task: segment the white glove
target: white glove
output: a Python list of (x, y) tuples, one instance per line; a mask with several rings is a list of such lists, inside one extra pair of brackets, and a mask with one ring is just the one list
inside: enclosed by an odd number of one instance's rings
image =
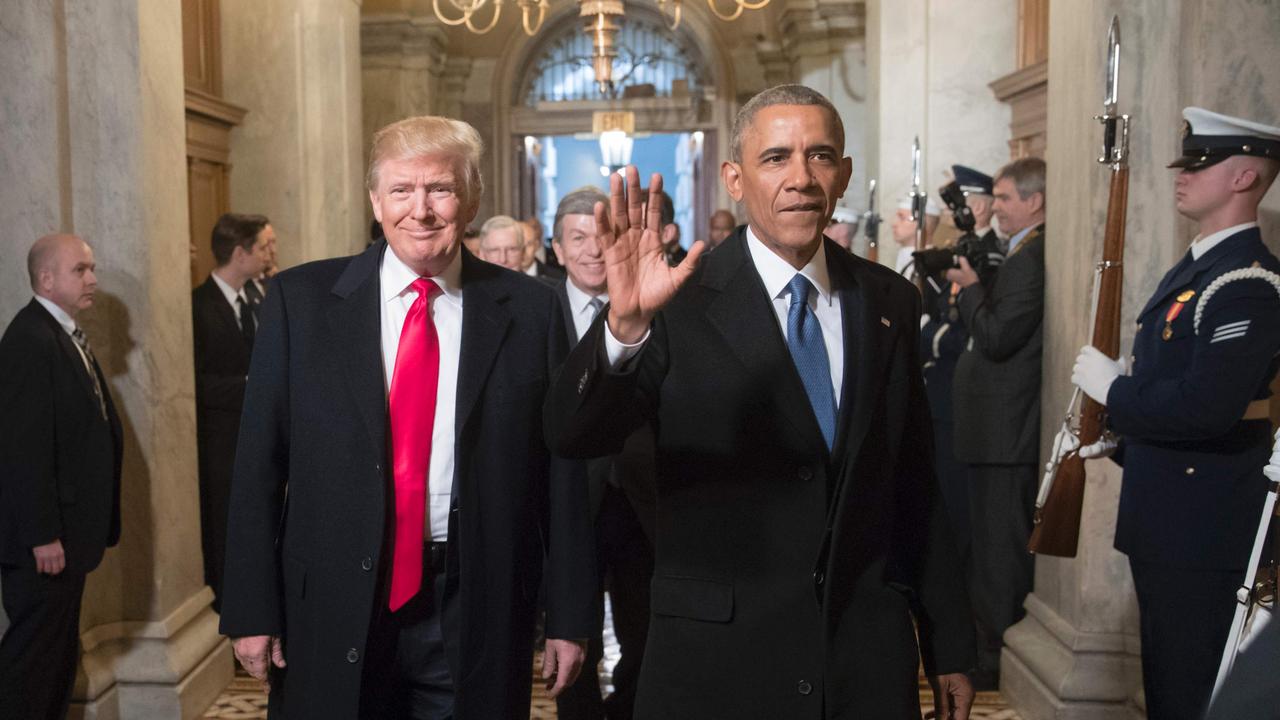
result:
[(1118, 447), (1118, 441), (1110, 436), (1104, 434), (1098, 441), (1079, 450), (1079, 454), (1082, 459), (1110, 458), (1115, 453)]
[(1122, 360), (1114, 360), (1092, 346), (1084, 346), (1076, 359), (1071, 378), (1072, 382), (1094, 400), (1105, 405), (1108, 392), (1115, 379), (1126, 373), (1126, 363)]
[(1280, 429), (1276, 434), (1276, 441), (1273, 449), (1273, 453), (1268, 464), (1264, 468), (1263, 472), (1266, 477), (1273, 482), (1280, 482)]
[[(1079, 440), (1076, 435), (1064, 427), (1056, 435), (1052, 448), (1052, 452), (1056, 453), (1058, 462), (1060, 461), (1079, 447)], [(1046, 471), (1052, 467), (1052, 463), (1049, 463)]]
[(931, 318), (930, 314), (924, 313), (926, 314), (922, 314), (920, 321), (920, 329), (922, 329), (930, 322)]

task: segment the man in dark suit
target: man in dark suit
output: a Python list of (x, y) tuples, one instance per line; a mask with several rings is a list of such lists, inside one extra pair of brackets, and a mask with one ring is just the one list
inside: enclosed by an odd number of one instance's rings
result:
[(953, 380), (954, 455), (968, 467), (971, 537), (971, 590), (978, 627), (979, 659), (972, 675), (978, 690), (994, 690), (998, 685), (1003, 633), (1024, 616), (1023, 601), (1034, 585), (1034, 558), (1026, 549), (1030, 535), (1038, 475), (1044, 267), (1045, 163), (1037, 158), (1024, 158), (1005, 165), (995, 177), (993, 210), (1001, 230), (1009, 238), (1007, 258), (990, 284), (984, 284), (964, 257), (946, 278), (961, 287), (957, 300), (960, 318), (969, 333), (969, 343), (957, 362)]
[(266, 231), (270, 228), (266, 216), (226, 213), (217, 220), (211, 235), (212, 254), (217, 265), (205, 282), (192, 291), (192, 315), (196, 388), (197, 440), (201, 519), (201, 533), (205, 580), (214, 593), (214, 610), (220, 609), (229, 492), (245, 388), (256, 327), (256, 307), (261, 298), (250, 290), (254, 279), (261, 274), (268, 259)]
[(529, 276), (553, 282), (564, 278), (565, 274), (564, 269), (554, 262), (554, 255), (547, 255), (543, 239), (543, 226), (535, 216), (531, 216), (520, 223), (520, 228), (523, 234), (525, 245), (525, 254), (523, 260), (524, 273)]
[(255, 343), (233, 479), (221, 626), (248, 672), (270, 682), (272, 718), (528, 718), (535, 604), (545, 565), (547, 616), (544, 669), (553, 697), (576, 678), (592, 623), (595, 574), (582, 465), (555, 459), (543, 440), (541, 407), (552, 372), (567, 350), (562, 313), (553, 291), (542, 283), (471, 257), (460, 242), (476, 212), (481, 192), (479, 135), (468, 124), (443, 118), (418, 116), (389, 125), (375, 134), (368, 178), (371, 203), (388, 239), (353, 257), (314, 262), (285, 271), (272, 280)]
[(917, 348), (921, 299), (911, 285), (891, 271), (853, 257), (821, 233), (851, 174), (839, 117), (827, 98), (804, 86), (784, 85), (763, 92), (744, 105), (734, 123), (731, 158), (721, 172), (730, 195), (745, 205), (748, 223), (707, 256), (697, 242), (681, 266), (667, 266), (660, 242), (659, 175), (652, 176), (646, 214), (635, 167), (627, 170), (627, 190), (613, 177), (610, 213), (595, 213), (608, 269), (610, 304), (571, 353), (547, 398), (547, 427), (555, 449), (578, 457), (616, 451), (631, 431), (647, 420), (655, 421), (657, 514), (651, 622), (636, 704), (636, 716), (644, 719), (723, 718), (919, 718), (917, 671), (920, 659), (937, 684), (941, 717), (967, 718), (972, 692), (963, 672), (973, 661), (972, 628), (962, 580), (932, 469), (929, 420)]
[[(621, 654), (612, 671), (613, 694), (602, 700), (596, 667), (603, 654), (602, 622), (591, 633), (584, 669), (577, 682), (556, 700), (560, 720), (627, 720), (632, 717), (636, 687), (648, 629), (649, 609), (649, 585), (653, 573), (652, 524), (652, 487), (653, 433), (646, 425), (629, 437), (621, 453), (588, 461), (589, 500), (594, 524), (599, 577), (609, 594), (613, 625)], [(553, 228), (553, 249), (568, 278), (555, 284), (563, 308), (570, 346), (577, 345), (608, 300), (605, 264), (594, 213), (596, 203), (608, 203), (608, 196), (591, 186), (572, 191), (559, 202)], [(603, 597), (598, 594), (599, 620), (603, 619)]]
[(1258, 206), (1280, 172), (1280, 128), (1192, 107), (1184, 109), (1183, 154), (1169, 166), (1178, 169), (1174, 193), (1179, 213), (1197, 223), (1199, 232), (1180, 262), (1168, 272), (1138, 316), (1131, 375), (1124, 375), (1128, 365), (1086, 345), (1077, 360), (1072, 379), (1085, 393), (1107, 406), (1109, 428), (1122, 438), (1117, 458), (1124, 467), (1114, 547), (1128, 555), (1139, 606), (1143, 677), (1149, 719), (1200, 718), (1206, 708), (1223, 651), (1269, 482), (1263, 470), (1272, 449), (1268, 402), (1280, 362), (1280, 261), (1265, 247), (1257, 224)]
[(40, 720), (66, 717), (78, 663), (80, 606), (86, 575), (98, 566), (106, 547), (115, 546), (120, 536), (119, 494), (122, 451), (121, 426), (103, 374), (76, 319), (80, 312), (92, 306), (96, 287), (93, 250), (79, 237), (53, 234), (37, 241), (28, 254), (28, 271), (35, 298), (12, 319), (0, 342), (0, 586), (9, 626), (0, 642), (0, 717)]

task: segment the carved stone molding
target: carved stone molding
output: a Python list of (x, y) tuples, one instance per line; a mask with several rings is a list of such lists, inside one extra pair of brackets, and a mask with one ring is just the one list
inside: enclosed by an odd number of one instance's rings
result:
[(1009, 142), (1011, 159), (1029, 156), (1043, 157), (1047, 130), (1048, 61), (1045, 60), (1018, 70), (988, 84), (997, 99), (1011, 106), (1011, 138)]

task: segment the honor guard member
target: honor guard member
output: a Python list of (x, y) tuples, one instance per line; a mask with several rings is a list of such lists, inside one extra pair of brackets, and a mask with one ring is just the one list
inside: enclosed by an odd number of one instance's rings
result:
[(1183, 155), (1168, 166), (1180, 169), (1175, 180), (1176, 209), (1199, 224), (1199, 233), (1182, 259), (1167, 273), (1139, 315), (1129, 376), (1124, 362), (1111, 359), (1089, 345), (1082, 349), (1073, 371), (1073, 383), (1107, 407), (1110, 430), (1120, 437), (1082, 450), (1083, 456), (1113, 455), (1124, 470), (1114, 547), (1129, 556), (1139, 606), (1143, 675), (1149, 719), (1200, 718), (1212, 690), (1256, 528), (1253, 522), (1264, 500), (1267, 482), (1263, 472), (1272, 447), (1267, 398), (1280, 358), (1280, 261), (1262, 244), (1256, 209), (1280, 170), (1280, 129), (1192, 107), (1184, 109)]
[[(945, 503), (956, 537), (960, 557), (967, 563), (971, 526), (965, 466), (956, 459), (953, 450), (952, 386), (956, 364), (969, 339), (969, 333), (961, 321), (957, 300), (961, 288), (958, 283), (935, 280), (939, 290), (925, 311), (920, 337), (920, 351), (934, 431), (936, 461), (935, 466)], [(974, 234), (991, 247), (999, 245), (991, 224), (993, 202), (993, 179), (988, 175), (962, 165), (952, 165), (953, 176), (974, 216)]]

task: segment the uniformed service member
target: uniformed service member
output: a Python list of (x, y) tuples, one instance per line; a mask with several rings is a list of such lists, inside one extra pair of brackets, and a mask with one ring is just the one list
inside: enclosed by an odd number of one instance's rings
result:
[(1121, 440), (1092, 447), (1090, 455), (1111, 453), (1124, 468), (1115, 547), (1128, 555), (1139, 602), (1143, 675), (1149, 719), (1200, 718), (1210, 696), (1266, 490), (1263, 471), (1272, 447), (1266, 400), (1280, 360), (1280, 261), (1262, 244), (1256, 209), (1280, 170), (1280, 129), (1192, 107), (1184, 109), (1183, 155), (1168, 166), (1179, 169), (1174, 185), (1178, 212), (1199, 223), (1199, 232), (1185, 256), (1167, 273), (1139, 315), (1130, 372), (1089, 345), (1082, 349), (1073, 371), (1073, 382), (1091, 397), (1107, 404), (1110, 428)]
[[(952, 404), (953, 377), (958, 359), (968, 343), (969, 334), (961, 319), (958, 304), (959, 284), (943, 280), (936, 293), (928, 292), (933, 287), (927, 287), (928, 303), (920, 337), (920, 351), (923, 362), (923, 372), (933, 423), (935, 443), (935, 469), (962, 561), (967, 563), (971, 532), (969, 498), (965, 465), (957, 460), (954, 454)], [(993, 248), (999, 243), (991, 226), (993, 211), (993, 180), (991, 176), (963, 165), (952, 165), (953, 176), (974, 216), (974, 234)]]

